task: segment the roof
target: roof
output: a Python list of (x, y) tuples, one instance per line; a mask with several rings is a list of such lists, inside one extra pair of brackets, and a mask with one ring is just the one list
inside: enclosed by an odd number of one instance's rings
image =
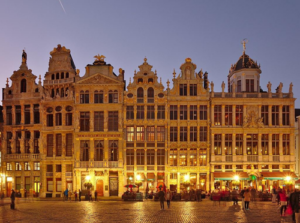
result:
[(257, 65), (257, 62), (256, 62), (247, 55), (248, 54), (243, 53), (243, 55), (241, 55), (238, 61), (233, 65), (231, 69), (233, 70), (231, 71), (235, 71), (246, 68), (260, 69), (260, 65)]

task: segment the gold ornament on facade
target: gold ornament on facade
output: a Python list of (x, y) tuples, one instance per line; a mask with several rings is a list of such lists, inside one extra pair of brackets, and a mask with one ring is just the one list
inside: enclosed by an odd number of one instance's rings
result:
[(257, 128), (262, 127), (263, 129), (264, 125), (263, 123), (263, 119), (262, 117), (258, 117), (257, 107), (253, 106), (251, 107), (247, 107), (247, 114), (244, 118), (243, 127), (246, 128), (252, 127)]
[(100, 54), (94, 56), (96, 62), (97, 61), (102, 61), (103, 62), (106, 57), (103, 55), (98, 55)]

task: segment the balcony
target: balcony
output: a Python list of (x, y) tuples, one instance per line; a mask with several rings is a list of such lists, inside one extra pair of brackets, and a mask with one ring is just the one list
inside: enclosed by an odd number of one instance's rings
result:
[(118, 167), (118, 161), (109, 161), (109, 166), (110, 168), (114, 168)]
[(4, 157), (4, 161), (12, 161), (29, 160), (39, 160), (40, 158), (40, 154), (5, 154)]
[(280, 160), (280, 156), (278, 155), (273, 155), (273, 162), (279, 162)]
[(256, 155), (247, 155), (247, 161), (250, 162), (258, 162), (258, 156)]
[(165, 171), (165, 166), (157, 166), (157, 171)]
[(89, 161), (81, 161), (80, 163), (80, 167), (83, 168), (89, 168)]
[(226, 160), (225, 158), (226, 162), (232, 162), (233, 160), (233, 156), (231, 155), (226, 155)]
[(94, 167), (97, 168), (103, 168), (104, 166), (104, 162), (102, 161), (94, 161)]
[(154, 171), (155, 170), (155, 166), (154, 165), (152, 166), (147, 166), (147, 171)]
[(67, 177), (72, 177), (73, 176), (72, 172), (66, 172), (65, 175)]
[(57, 80), (44, 80), (44, 85), (51, 85), (58, 84), (73, 83), (74, 81), (74, 77), (69, 78)]
[(142, 165), (138, 166), (137, 167), (137, 171), (144, 171), (144, 166)]
[(46, 176), (48, 177), (52, 177), (53, 176), (53, 172), (46, 172)]

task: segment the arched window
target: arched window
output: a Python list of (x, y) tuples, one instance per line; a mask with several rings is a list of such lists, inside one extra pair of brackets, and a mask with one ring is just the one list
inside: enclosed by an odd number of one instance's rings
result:
[(112, 91), (111, 89), (109, 92), (109, 103), (118, 103), (118, 91), (116, 90)]
[(54, 98), (55, 94), (55, 92), (53, 88), (51, 91), (51, 97)]
[(144, 92), (143, 87), (142, 89), (141, 87), (137, 89), (137, 103), (143, 103), (144, 101), (143, 97), (144, 99)]
[(51, 79), (54, 80), (55, 78), (55, 74), (52, 74)]
[(64, 79), (64, 72), (62, 72), (61, 75), (61, 79)]
[(103, 103), (103, 92), (101, 89), (100, 91), (96, 90), (94, 93), (94, 103)]
[(80, 90), (80, 102), (81, 104), (85, 104), (89, 103), (89, 92), (87, 89), (84, 93), (83, 89), (81, 92)]
[(59, 73), (56, 74), (56, 79), (59, 79)]
[(22, 79), (21, 82), (21, 93), (24, 92), (26, 92), (26, 86), (27, 88), (26, 83), (26, 79)]
[(67, 72), (66, 74), (66, 78), (69, 78), (69, 73)]
[(139, 78), (138, 81), (138, 83), (143, 83), (143, 79), (141, 78)]
[(149, 87), (147, 91), (148, 103), (154, 103), (154, 90), (151, 86), (150, 89)]
[(148, 83), (153, 83), (153, 78), (149, 78), (148, 81)]

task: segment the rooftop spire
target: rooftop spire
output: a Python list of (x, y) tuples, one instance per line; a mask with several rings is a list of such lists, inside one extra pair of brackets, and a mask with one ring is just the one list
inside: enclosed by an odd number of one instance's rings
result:
[(243, 46), (243, 54), (245, 54), (246, 49), (246, 45), (248, 42), (248, 40), (246, 38), (242, 40), (241, 43)]

